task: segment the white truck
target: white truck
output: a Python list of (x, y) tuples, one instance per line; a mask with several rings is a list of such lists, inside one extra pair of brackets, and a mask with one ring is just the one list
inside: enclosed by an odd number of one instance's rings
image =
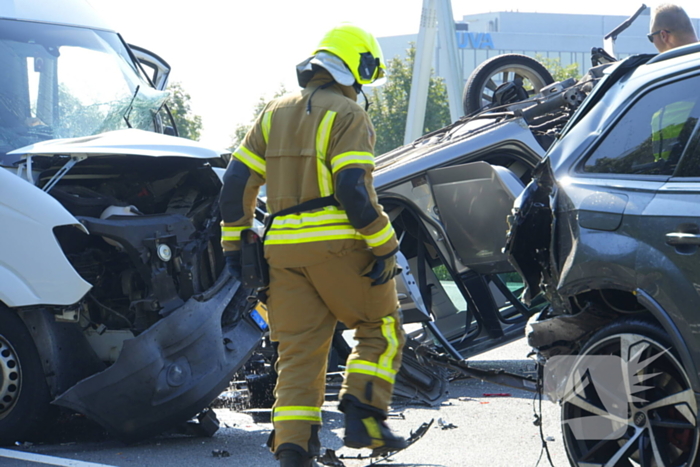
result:
[(166, 86), (169, 67), (160, 57), (128, 44), (82, 0), (6, 0), (0, 3), (0, 256), (0, 444), (35, 438), (59, 406), (83, 413), (127, 442), (157, 434), (202, 412), (223, 389), (256, 348), (264, 332), (251, 316), (253, 304), (246, 300), (248, 293), (226, 272), (220, 246), (218, 197), (227, 154), (178, 137), (168, 110)]

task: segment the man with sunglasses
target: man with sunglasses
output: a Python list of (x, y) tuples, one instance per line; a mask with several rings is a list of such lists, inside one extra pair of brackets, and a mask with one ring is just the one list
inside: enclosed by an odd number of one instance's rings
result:
[(655, 9), (651, 19), (650, 32), (647, 36), (660, 53), (678, 47), (698, 42), (698, 39), (689, 17), (681, 6), (670, 4), (664, 4), (659, 6)]

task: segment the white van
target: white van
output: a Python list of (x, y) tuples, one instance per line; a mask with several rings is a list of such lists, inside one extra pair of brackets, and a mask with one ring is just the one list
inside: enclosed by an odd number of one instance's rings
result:
[(154, 54), (128, 44), (82, 0), (12, 0), (0, 2), (0, 256), (0, 444), (33, 438), (54, 412), (51, 404), (81, 412), (124, 440), (136, 440), (162, 432), (202, 412), (223, 389), (256, 348), (264, 331), (250, 316), (253, 305), (246, 300), (248, 293), (226, 273), (220, 245), (218, 197), (227, 154), (178, 137), (167, 107), (167, 63)]

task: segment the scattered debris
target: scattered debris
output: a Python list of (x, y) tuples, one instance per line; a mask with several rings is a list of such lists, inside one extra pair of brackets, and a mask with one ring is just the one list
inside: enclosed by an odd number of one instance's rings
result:
[(511, 394), (509, 393), (483, 393), (483, 396), (486, 397), (511, 397)]
[(326, 449), (323, 455), (317, 458), (317, 461), (326, 466), (333, 467), (345, 467), (345, 465), (337, 456), (334, 450), (330, 449)]
[(215, 457), (219, 458), (230, 457), (230, 453), (228, 451), (224, 450), (218, 450), (218, 449), (212, 451), (212, 456)]
[(485, 405), (483, 404), (488, 404), (491, 402), (486, 401), (481, 401), (480, 404)]
[(438, 418), (438, 426), (443, 430), (452, 429), (457, 428), (457, 426), (444, 420), (443, 418)]
[(461, 401), (475, 401), (476, 399), (469, 397), (463, 396), (465, 397), (459, 397), (458, 400)]
[(548, 436), (547, 438), (546, 436), (546, 441), (549, 442), (554, 442), (555, 440), (556, 439), (552, 436)]
[[(382, 452), (376, 449), (372, 451), (369, 456), (358, 455), (356, 456), (346, 456), (341, 454), (337, 459), (370, 460), (372, 461), (365, 467), (376, 465), (380, 462), (387, 461), (397, 453), (406, 449), (412, 445), (424, 436), (428, 432), (434, 421), (432, 418), (429, 422), (424, 423), (416, 430), (411, 432), (410, 436), (407, 441), (407, 445), (405, 449), (388, 452)], [(336, 467), (343, 467), (342, 464)], [(331, 466), (334, 464), (326, 464)]]

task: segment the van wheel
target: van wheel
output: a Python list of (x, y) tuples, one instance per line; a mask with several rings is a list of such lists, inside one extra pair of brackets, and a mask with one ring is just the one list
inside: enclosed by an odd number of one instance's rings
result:
[(0, 444), (5, 445), (29, 439), (36, 439), (43, 430), (50, 407), (50, 395), (39, 356), (32, 338), (23, 322), (15, 312), (0, 307)]
[(564, 444), (572, 466), (602, 465), (619, 466), (692, 466), (697, 453), (699, 436), (695, 395), (685, 368), (672, 350), (668, 336), (661, 328), (640, 320), (623, 320), (607, 326), (592, 336), (576, 359), (569, 374), (562, 403), (562, 425)]
[(463, 93), (463, 108), (465, 115), (474, 113), (494, 103), (494, 96), (497, 88), (509, 82), (513, 82), (517, 79), (521, 81), (522, 90), (525, 94), (515, 101), (530, 97), (537, 93), (544, 87), (554, 82), (553, 78), (547, 69), (535, 59), (521, 54), (504, 54), (486, 60), (473, 71), (466, 84)]

